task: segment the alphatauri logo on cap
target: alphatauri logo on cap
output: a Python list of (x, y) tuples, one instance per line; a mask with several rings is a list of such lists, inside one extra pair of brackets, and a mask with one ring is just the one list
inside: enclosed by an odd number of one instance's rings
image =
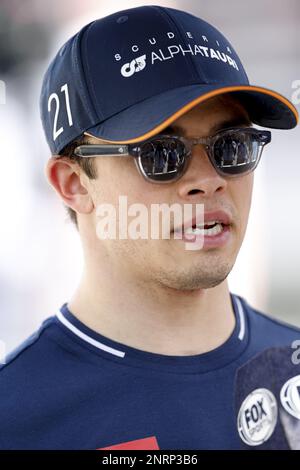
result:
[[(232, 52), (230, 46), (225, 44), (225, 51), (219, 50), (223, 48), (217, 39), (211, 41), (203, 34), (201, 38), (204, 44), (197, 44), (193, 42), (194, 40), (192, 33), (189, 31), (186, 32), (188, 43), (182, 44), (176, 41), (175, 33), (171, 31), (167, 31), (165, 34), (169, 40), (172, 40), (172, 43), (164, 47), (159, 47), (158, 41), (156, 37), (147, 38), (148, 42), (155, 47), (149, 52), (148, 62), (152, 66), (158, 63), (163, 63), (166, 61), (174, 59), (177, 55), (186, 56), (200, 56), (209, 60), (216, 60), (230, 66), (239, 71), (238, 65), (232, 56)], [(123, 64), (120, 70), (122, 76), (127, 78), (132, 76), (136, 72), (138, 72), (144, 69), (146, 65), (146, 53)], [(136, 53), (140, 51), (140, 46), (137, 44), (133, 44), (130, 48), (130, 52)], [(115, 61), (119, 61), (123, 59), (121, 53), (116, 53), (114, 56)]]
[(262, 444), (270, 438), (276, 426), (278, 413), (277, 404), (275, 397), (272, 392), (264, 388), (259, 388), (250, 393), (243, 402), (240, 408), (237, 421), (238, 431), (241, 438), (244, 442), (250, 446), (257, 446)]
[(281, 403), (285, 410), (291, 415), (296, 418), (300, 420), (300, 375), (297, 375), (287, 381), (283, 386), (280, 393), (280, 397)]
[(140, 71), (144, 69), (146, 65), (146, 54), (134, 59), (130, 62), (124, 64), (121, 69), (121, 74), (125, 77), (129, 77), (135, 73)]

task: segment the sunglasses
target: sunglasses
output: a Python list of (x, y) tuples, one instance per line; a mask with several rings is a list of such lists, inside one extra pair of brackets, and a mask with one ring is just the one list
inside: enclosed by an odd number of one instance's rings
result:
[(120, 144), (100, 144), (81, 145), (75, 148), (74, 155), (81, 157), (114, 156), (130, 156), (134, 157), (137, 168), (143, 177), (148, 181), (156, 183), (170, 183), (179, 179), (186, 172), (192, 153), (192, 146), (199, 144), (203, 144), (211, 163), (219, 175), (230, 177), (235, 177), (248, 174), (254, 170), (259, 162), (264, 146), (271, 141), (271, 131), (246, 128), (231, 128), (220, 131), (214, 135), (203, 138), (189, 139), (181, 136), (160, 134), (141, 142), (126, 145)]

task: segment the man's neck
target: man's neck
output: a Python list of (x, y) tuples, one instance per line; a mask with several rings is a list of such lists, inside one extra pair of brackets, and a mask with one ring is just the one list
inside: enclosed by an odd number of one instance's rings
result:
[(111, 339), (135, 348), (153, 353), (171, 355), (191, 355), (204, 353), (214, 349), (223, 344), (230, 337), (235, 325), (235, 319), (228, 287), (227, 279), (214, 288), (188, 291), (180, 291), (160, 285), (143, 284), (126, 280), (110, 283), (107, 277), (97, 281), (83, 277), (82, 281), (68, 304), (70, 311), (83, 323), (95, 331)]

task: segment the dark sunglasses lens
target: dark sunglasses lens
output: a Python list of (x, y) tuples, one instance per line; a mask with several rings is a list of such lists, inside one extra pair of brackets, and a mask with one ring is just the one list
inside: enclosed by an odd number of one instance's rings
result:
[(183, 172), (186, 164), (186, 156), (187, 154), (185, 146), (180, 140), (173, 138), (166, 137), (161, 139), (156, 139), (146, 142), (142, 145), (139, 160), (142, 170), (147, 177), (155, 181), (170, 181), (179, 178)]
[(262, 152), (263, 146), (267, 141), (263, 134), (247, 132), (241, 132), (223, 136), (216, 140), (213, 150), (215, 162), (218, 169), (223, 173), (227, 175), (235, 175), (247, 173), (253, 170), (258, 163)]

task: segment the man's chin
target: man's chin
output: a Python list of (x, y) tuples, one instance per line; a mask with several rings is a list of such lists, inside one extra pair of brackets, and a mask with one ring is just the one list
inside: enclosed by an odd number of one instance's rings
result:
[(207, 270), (199, 272), (199, 270), (187, 271), (166, 272), (162, 273), (158, 276), (161, 284), (163, 284), (167, 287), (178, 290), (185, 291), (195, 291), (203, 289), (207, 289), (215, 287), (222, 283), (226, 279), (230, 272), (233, 266), (225, 265), (217, 267), (219, 268), (215, 270)]

